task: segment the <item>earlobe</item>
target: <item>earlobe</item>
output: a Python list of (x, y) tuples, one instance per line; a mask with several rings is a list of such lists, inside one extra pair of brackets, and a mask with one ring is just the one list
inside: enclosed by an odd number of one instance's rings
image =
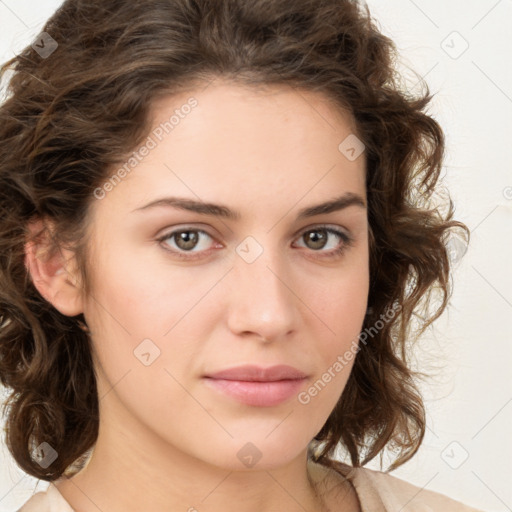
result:
[[(83, 312), (81, 293), (73, 263), (74, 259), (73, 253), (66, 249), (55, 250), (50, 254), (49, 249), (48, 234), (40, 236), (37, 240), (26, 242), (25, 247), (25, 265), (34, 285), (44, 299), (50, 303), (63, 314), (69, 316), (74, 316)], [(43, 226), (42, 221), (36, 221), (30, 224), (29, 228), (32, 233), (39, 232)]]

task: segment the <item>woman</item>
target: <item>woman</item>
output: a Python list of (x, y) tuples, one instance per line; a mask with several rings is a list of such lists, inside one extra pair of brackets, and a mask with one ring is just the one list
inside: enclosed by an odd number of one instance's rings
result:
[[(449, 296), (449, 263), (444, 241), (453, 228), (466, 226), (428, 206), (441, 168), (445, 137), (436, 121), (423, 112), (432, 96), (413, 97), (401, 90), (393, 66), (395, 45), (375, 28), (368, 11), (353, 1), (144, 0), (140, 2), (67, 0), (51, 19), (38, 39), (2, 69), (13, 69), (9, 94), (0, 111), (2, 217), (0, 382), (14, 391), (7, 402), (6, 443), (21, 469), (52, 484), (28, 500), (20, 511), (239, 510), (335, 511), (476, 510), (448, 497), (362, 466), (388, 449), (396, 455), (389, 471), (409, 460), (419, 448), (425, 431), (425, 410), (404, 347), (442, 313)], [(412, 326), (411, 320), (436, 286), (443, 294), (438, 309), (423, 311), (424, 324)], [(340, 447), (352, 463), (338, 462), (334, 454)]]

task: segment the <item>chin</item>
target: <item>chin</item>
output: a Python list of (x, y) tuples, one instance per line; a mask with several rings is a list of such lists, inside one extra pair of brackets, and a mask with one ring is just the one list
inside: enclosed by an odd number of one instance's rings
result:
[(212, 457), (215, 465), (231, 471), (253, 471), (278, 469), (290, 463), (307, 450), (307, 446), (310, 440), (309, 438), (290, 438), (290, 436), (276, 435), (276, 432), (271, 433), (259, 431), (258, 435), (252, 436), (248, 434), (242, 439), (236, 437), (223, 446), (217, 443), (217, 449), (208, 453)]

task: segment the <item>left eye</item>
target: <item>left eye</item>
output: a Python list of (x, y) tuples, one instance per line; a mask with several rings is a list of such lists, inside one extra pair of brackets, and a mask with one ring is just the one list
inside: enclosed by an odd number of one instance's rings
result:
[(352, 239), (344, 233), (336, 229), (325, 227), (320, 227), (307, 230), (298, 239), (307, 237), (307, 241), (313, 244), (313, 250), (317, 252), (325, 247), (330, 234), (337, 238), (342, 240), (343, 244), (335, 244), (334, 248), (330, 251), (326, 251), (328, 256), (333, 253), (338, 255), (344, 248), (352, 243)]
[[(305, 239), (307, 244), (312, 244), (309, 248), (314, 252), (323, 252), (322, 257), (330, 257), (338, 255), (347, 247), (352, 245), (353, 240), (345, 233), (336, 229), (328, 227), (316, 227), (305, 231), (300, 235), (299, 239)], [(166, 248), (166, 250), (175, 254), (179, 257), (188, 258), (192, 257), (186, 253), (196, 254), (203, 252), (207, 249), (208, 244), (201, 244), (201, 239), (205, 237), (213, 239), (207, 232), (199, 229), (190, 229), (186, 228), (173, 231), (164, 235), (156, 240), (163, 242), (173, 239), (175, 248), (174, 249)], [(330, 235), (339, 240), (330, 251), (321, 251), (327, 246)], [(164, 244), (168, 247), (171, 244)], [(198, 250), (192, 251), (197, 248)]]

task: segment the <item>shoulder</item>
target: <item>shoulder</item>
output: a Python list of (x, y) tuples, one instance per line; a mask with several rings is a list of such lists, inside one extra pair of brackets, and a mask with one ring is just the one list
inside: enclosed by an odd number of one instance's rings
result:
[(53, 484), (50, 484), (46, 491), (40, 491), (29, 498), (21, 508), (15, 512), (74, 512), (73, 510)]
[(27, 502), (19, 509), (15, 512), (50, 512), (50, 505), (46, 491), (40, 491), (35, 494), (29, 498)]
[(359, 467), (350, 469), (346, 477), (351, 481), (355, 488), (364, 510), (394, 511), (411, 512), (483, 512), (440, 493), (417, 486), (388, 473)]

